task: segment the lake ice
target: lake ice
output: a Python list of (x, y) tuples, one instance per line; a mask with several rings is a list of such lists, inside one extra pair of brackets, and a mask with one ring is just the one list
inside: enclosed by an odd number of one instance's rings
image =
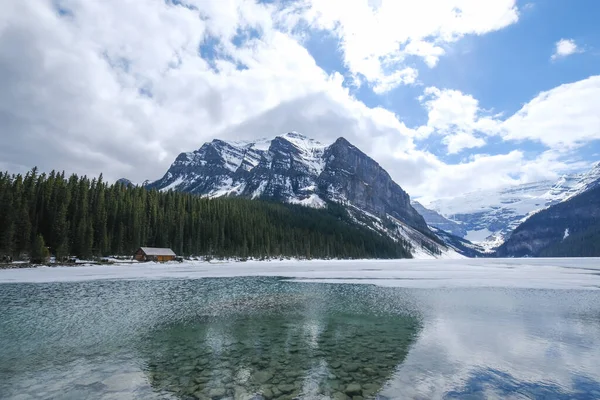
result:
[(0, 270), (0, 283), (15, 282), (66, 282), (105, 279), (193, 279), (210, 277), (261, 276), (279, 276), (314, 282), (363, 283), (387, 286), (425, 288), (460, 287), (501, 287), (567, 289), (600, 289), (600, 258), (565, 259), (468, 259), (446, 260), (357, 260), (303, 261), (289, 260), (230, 262), (225, 261), (203, 262), (128, 264), (103, 266), (45, 267), (30, 269), (20, 269)]

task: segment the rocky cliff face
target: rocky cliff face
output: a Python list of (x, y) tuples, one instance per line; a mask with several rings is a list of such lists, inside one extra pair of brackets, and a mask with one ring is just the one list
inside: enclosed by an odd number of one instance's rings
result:
[(377, 215), (389, 215), (419, 229), (428, 230), (424, 218), (411, 206), (409, 195), (398, 185), (392, 179), (389, 175), (381, 166), (343, 138), (340, 138), (325, 150), (324, 155), (325, 166), (317, 181), (322, 194), (330, 199), (347, 201), (359, 208)]

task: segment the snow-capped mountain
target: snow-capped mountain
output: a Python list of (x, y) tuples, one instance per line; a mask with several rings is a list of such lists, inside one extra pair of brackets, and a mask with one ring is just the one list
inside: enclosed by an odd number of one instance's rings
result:
[[(462, 237), (472, 242), (480, 244), (489, 249), (497, 247), (502, 244), (512, 231), (531, 215), (541, 210), (569, 199), (600, 185), (600, 163), (596, 163), (591, 170), (584, 173), (563, 176), (557, 181), (543, 181), (504, 188), (499, 190), (480, 190), (452, 198), (441, 199), (434, 201), (427, 205), (427, 209), (434, 211), (449, 220), (460, 224), (466, 232)], [(421, 211), (429, 225), (434, 226), (447, 230), (447, 223)]]
[(162, 178), (145, 186), (149, 188), (183, 191), (211, 197), (232, 196), (268, 199), (320, 208), (325, 207), (328, 201), (343, 204), (353, 219), (358, 223), (405, 242), (412, 247), (414, 255), (424, 257), (461, 257), (453, 249), (449, 248), (431, 232), (422, 216), (412, 207), (409, 196), (389, 175), (380, 165), (342, 137), (330, 145), (325, 145), (294, 131), (272, 138), (253, 141), (227, 141), (215, 139), (195, 151), (180, 154)]
[(497, 250), (496, 255), (503, 257), (596, 257), (600, 256), (600, 185), (591, 185), (588, 189), (566, 200), (534, 214), (514, 230), (510, 236)]

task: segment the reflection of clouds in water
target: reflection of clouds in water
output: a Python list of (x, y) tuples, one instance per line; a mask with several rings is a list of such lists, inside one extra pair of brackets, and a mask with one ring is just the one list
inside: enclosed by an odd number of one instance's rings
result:
[(207, 346), (211, 349), (213, 353), (217, 355), (221, 353), (225, 345), (229, 344), (232, 340), (228, 329), (224, 329), (223, 325), (216, 325), (210, 324), (208, 326), (204, 340)]
[(324, 328), (323, 329), (323, 324), (319, 323), (320, 321), (309, 320), (303, 325), (304, 335), (306, 342), (307, 347), (311, 349), (317, 349), (318, 345), (319, 337)]
[(600, 389), (600, 321), (581, 316), (590, 313), (590, 305), (600, 304), (600, 295), (596, 292), (574, 292), (510, 291), (499, 290), (483, 292), (436, 291), (416, 294), (425, 315), (423, 329), (405, 361), (398, 369), (388, 388), (384, 393), (397, 398), (453, 398), (453, 394), (478, 393), (486, 398), (508, 398), (510, 393), (538, 393), (536, 398), (560, 390), (575, 396), (581, 391), (581, 381), (585, 381), (588, 388)]
[[(140, 363), (150, 383), (135, 390), (146, 390), (143, 398), (160, 398), (164, 395), (207, 397), (212, 389), (225, 389), (233, 397), (241, 385), (248, 396), (270, 387), (293, 385), (292, 394), (311, 399), (341, 391), (350, 383), (360, 383), (365, 391), (375, 394), (385, 385), (384, 395), (392, 399), (489, 398), (505, 399), (532, 398), (600, 398), (600, 291), (524, 290), (498, 289), (418, 289), (384, 288), (367, 285), (310, 285), (286, 282), (273, 278), (237, 278), (220, 280), (109, 282), (15, 286), (12, 297), (33, 298), (18, 309), (0, 301), (0, 312), (8, 329), (0, 330), (0, 358), (14, 360), (11, 371), (0, 380), (0, 393), (9, 389), (16, 395), (39, 393), (37, 384), (28, 381), (50, 382), (45, 398), (59, 398), (66, 393), (81, 399), (121, 385), (123, 373), (136, 382)], [(68, 346), (55, 340), (54, 332), (70, 332)], [(99, 304), (115, 313), (98, 314), (79, 310), (91, 310)], [(79, 364), (80, 353), (94, 362)], [(122, 358), (133, 362), (132, 367), (125, 367)], [(126, 398), (133, 398), (131, 389), (125, 389)]]
[(320, 360), (319, 363), (314, 366), (307, 371), (304, 377), (301, 388), (302, 397), (305, 399), (311, 399), (309, 400), (318, 399), (327, 399), (327, 397), (321, 394), (319, 390), (319, 384), (328, 376), (329, 372), (329, 368), (324, 360)]

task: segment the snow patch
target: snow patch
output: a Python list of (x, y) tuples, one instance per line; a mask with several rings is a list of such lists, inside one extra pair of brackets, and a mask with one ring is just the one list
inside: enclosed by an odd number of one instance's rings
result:
[(179, 185), (183, 183), (184, 181), (183, 177), (180, 176), (174, 181), (170, 184), (159, 190), (165, 192), (172, 189), (176, 189)]
[(494, 233), (487, 229), (480, 229), (482, 230), (477, 230), (467, 231), (467, 235), (464, 238), (474, 243), (477, 243), (484, 242)]
[(209, 193), (207, 197), (214, 198), (231, 195), (232, 194), (238, 194), (242, 192), (245, 188), (246, 184), (242, 182), (235, 185), (231, 178), (228, 178), (223, 181), (221, 186), (217, 189)]
[(323, 159), (323, 155), (327, 145), (310, 138), (308, 138), (296, 132), (291, 132), (279, 136), (292, 144), (299, 150), (300, 154), (301, 162), (307, 166), (310, 171), (317, 175), (321, 174), (325, 166), (325, 162)]
[(266, 187), (267, 183), (267, 181), (262, 181), (259, 185), (258, 187), (253, 193), (251, 197), (253, 199), (260, 197), (263, 193)]
[(225, 163), (224, 167), (234, 173), (240, 166), (244, 158), (244, 153), (241, 154), (236, 152), (226, 152), (221, 152), (221, 156)]
[(272, 141), (272, 139), (260, 139), (251, 144), (250, 148), (255, 149), (261, 151), (268, 151)]
[(310, 196), (304, 199), (291, 198), (287, 200), (289, 203), (293, 204), (297, 204), (313, 208), (321, 209), (326, 207), (326, 202), (319, 197), (319, 196), (315, 194), (311, 194)]

